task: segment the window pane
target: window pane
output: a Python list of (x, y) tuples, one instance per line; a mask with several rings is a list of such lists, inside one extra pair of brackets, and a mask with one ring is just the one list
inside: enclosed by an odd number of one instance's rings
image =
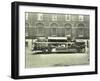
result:
[(28, 14), (27, 12), (25, 16), (26, 20), (28, 20)]
[(43, 14), (41, 13), (38, 14), (38, 19), (39, 21), (43, 20)]
[(84, 21), (84, 16), (80, 15), (82, 16), (79, 16), (79, 21)]
[(71, 20), (71, 16), (69, 15), (65, 15), (66, 21), (70, 21)]
[(52, 15), (52, 21), (57, 21), (57, 15)]

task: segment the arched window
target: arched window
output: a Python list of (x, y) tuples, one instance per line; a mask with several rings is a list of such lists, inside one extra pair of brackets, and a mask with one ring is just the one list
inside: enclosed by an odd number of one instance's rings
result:
[(79, 29), (80, 28), (84, 28), (85, 26), (85, 25), (81, 23), (82, 24), (78, 24)]
[(58, 25), (55, 23), (53, 23), (49, 26), (51, 26), (51, 36), (54, 35), (56, 36), (57, 34), (57, 29)]
[(71, 37), (72, 31), (72, 25), (69, 23), (67, 23), (64, 25), (65, 29), (65, 36), (68, 35), (70, 35)]
[(37, 36), (44, 36), (44, 24), (42, 23), (37, 23), (36, 26), (37, 31), (36, 32)]
[(78, 24), (77, 35), (78, 37), (82, 37), (83, 38), (85, 34), (83, 33), (85, 32), (84, 29), (85, 25), (81, 23), (82, 24)]

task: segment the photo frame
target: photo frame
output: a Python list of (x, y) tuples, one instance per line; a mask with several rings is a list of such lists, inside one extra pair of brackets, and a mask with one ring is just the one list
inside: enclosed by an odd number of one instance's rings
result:
[(94, 6), (72, 5), (58, 4), (40, 3), (22, 2), (12, 2), (11, 7), (12, 10), (11, 15), (12, 15), (11, 20), (12, 25), (11, 42), (11, 78), (16, 79), (35, 78), (52, 77), (65, 76), (80, 75), (97, 74), (97, 48), (97, 23), (97, 8), (98, 7)]

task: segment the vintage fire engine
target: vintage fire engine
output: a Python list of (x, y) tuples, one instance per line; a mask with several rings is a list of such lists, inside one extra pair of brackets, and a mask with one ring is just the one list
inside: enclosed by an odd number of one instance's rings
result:
[(38, 53), (42, 52), (40, 53), (55, 53), (53, 52), (60, 53), (81, 53), (85, 52), (85, 42), (80, 41), (82, 42), (75, 40), (77, 39), (72, 39), (69, 37), (52, 37), (44, 38), (46, 37), (41, 37), (37, 39), (33, 42), (32, 52), (33, 51), (36, 53), (40, 52)]

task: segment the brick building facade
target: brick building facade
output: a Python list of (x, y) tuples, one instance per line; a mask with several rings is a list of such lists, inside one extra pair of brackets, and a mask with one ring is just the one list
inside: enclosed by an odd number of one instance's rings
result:
[(26, 12), (25, 15), (25, 35), (26, 39), (32, 39), (36, 37), (42, 37), (40, 36), (47, 37), (53, 37), (51, 36), (60, 37), (65, 37), (67, 35), (71, 35), (69, 36), (74, 37), (80, 39), (89, 39), (89, 15), (75, 14), (65, 14), (51, 13), (47, 13), (31, 12)]

